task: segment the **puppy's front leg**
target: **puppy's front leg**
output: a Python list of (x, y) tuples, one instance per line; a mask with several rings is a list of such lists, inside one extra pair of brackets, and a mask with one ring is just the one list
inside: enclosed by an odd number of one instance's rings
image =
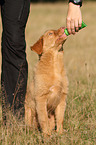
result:
[(62, 94), (61, 100), (55, 111), (56, 120), (57, 130), (56, 131), (61, 134), (63, 130), (63, 126), (64, 114), (66, 106), (66, 102), (65, 98), (66, 100), (66, 95), (64, 94)]
[(38, 119), (41, 129), (44, 134), (49, 134), (49, 126), (48, 119), (47, 106), (47, 101), (46, 103), (47, 100), (42, 97), (38, 97), (40, 98), (36, 99), (36, 109), (38, 117)]

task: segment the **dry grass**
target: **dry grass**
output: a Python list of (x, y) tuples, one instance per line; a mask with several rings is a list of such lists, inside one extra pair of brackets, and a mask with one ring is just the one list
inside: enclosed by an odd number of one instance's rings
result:
[[(7, 126), (4, 128), (0, 123), (0, 144), (5, 145), (12, 144), (21, 145), (25, 144), (26, 145), (34, 145), (38, 144), (53, 145), (95, 145), (96, 143), (96, 22), (95, 18), (96, 10), (96, 2), (87, 2), (89, 3), (84, 3), (81, 9), (83, 17), (84, 22), (87, 24), (87, 28), (84, 29), (74, 36), (70, 36), (64, 45), (65, 55), (64, 59), (68, 77), (69, 79), (69, 93), (67, 99), (67, 105), (65, 114), (64, 127), (64, 131), (63, 135), (59, 136), (58, 134), (53, 134), (50, 138), (44, 139), (40, 132), (32, 131), (28, 130), (24, 124), (24, 123), (16, 121), (12, 115), (12, 119), (11, 126)], [(30, 46), (47, 30), (52, 29), (57, 29), (62, 26), (65, 26), (66, 24), (67, 4), (60, 3), (56, 4), (43, 4), (31, 5), (30, 15), (27, 26), (26, 30), (27, 52), (27, 57), (29, 65), (29, 80), (28, 85), (32, 79), (32, 73), (34, 64), (37, 62), (37, 55), (30, 50)], [(1, 115), (1, 107), (0, 109), (0, 117)], [(0, 122), (1, 124), (1, 117)]]

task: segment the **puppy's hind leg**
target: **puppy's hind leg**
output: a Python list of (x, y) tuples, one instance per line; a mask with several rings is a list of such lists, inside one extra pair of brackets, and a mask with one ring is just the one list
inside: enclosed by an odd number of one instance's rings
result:
[(32, 115), (31, 108), (28, 107), (26, 103), (25, 106), (25, 123), (27, 126), (31, 126), (32, 124)]
[(25, 124), (30, 127), (38, 129), (37, 128), (37, 124), (39, 123), (37, 123), (36, 114), (35, 104), (34, 99), (33, 101), (30, 95), (28, 97), (26, 94), (25, 101)]

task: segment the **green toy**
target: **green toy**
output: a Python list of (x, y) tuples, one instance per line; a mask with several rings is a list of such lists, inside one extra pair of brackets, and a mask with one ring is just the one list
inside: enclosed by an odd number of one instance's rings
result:
[[(87, 26), (82, 20), (82, 24), (80, 28), (79, 29), (79, 30)], [(67, 28), (64, 30), (64, 31), (67, 36), (69, 35)]]

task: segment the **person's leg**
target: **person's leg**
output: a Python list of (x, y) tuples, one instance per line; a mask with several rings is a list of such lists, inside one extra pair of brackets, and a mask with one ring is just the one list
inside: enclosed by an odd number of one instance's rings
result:
[(2, 73), (1, 77), (2, 97), (2, 109), (3, 119), (6, 119), (6, 107), (9, 107), (14, 113), (18, 113), (20, 110), (20, 115), (24, 115), (24, 104), (26, 89), (27, 83), (28, 67), (26, 59), (26, 55), (25, 51), (26, 47), (25, 36), (25, 30), (27, 19), (29, 14), (30, 0), (5, 0), (4, 4), (1, 7), (1, 13), (3, 29), (2, 36)]

